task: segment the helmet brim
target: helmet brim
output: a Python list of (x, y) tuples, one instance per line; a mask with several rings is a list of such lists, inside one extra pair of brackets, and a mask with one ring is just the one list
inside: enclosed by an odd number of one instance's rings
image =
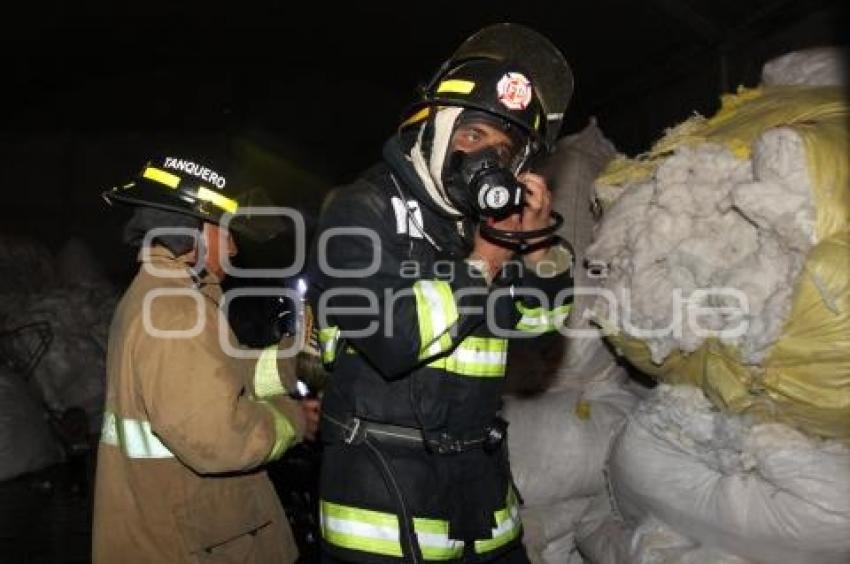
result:
[(546, 38), (534, 30), (521, 25), (510, 23), (502, 23), (489, 26), (469, 37), (443, 66), (440, 75), (446, 69), (454, 67), (465, 60), (477, 58), (486, 58), (502, 61), (521, 62), (523, 67), (528, 71), (534, 84), (547, 120), (546, 141), (548, 145), (552, 145), (559, 134), (565, 111), (571, 99), (574, 88), (574, 79), (570, 66), (558, 48)]
[[(160, 184), (142, 178), (102, 193), (102, 197), (110, 204), (116, 203), (131, 206), (147, 206), (191, 216), (210, 223), (219, 224), (227, 217), (227, 227), (235, 233), (256, 242), (265, 242), (289, 231), (285, 222), (276, 216), (243, 214), (238, 212), (232, 216), (207, 202), (200, 201), (189, 193), (176, 189), (163, 188)], [(271, 205), (271, 201), (261, 189), (255, 189), (241, 195), (237, 199), (240, 203), (240, 207), (267, 207)]]

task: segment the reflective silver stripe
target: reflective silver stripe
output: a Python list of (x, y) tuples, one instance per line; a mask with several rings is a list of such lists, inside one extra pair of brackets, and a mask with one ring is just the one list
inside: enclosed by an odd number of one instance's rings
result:
[(322, 536), (329, 543), (349, 549), (391, 556), (402, 556), (398, 521), (395, 515), (332, 503), (322, 500), (320, 504), (320, 519)]
[(413, 287), (416, 298), (419, 321), (421, 344), (420, 358), (425, 358), (439, 354), (449, 349), (452, 343), (449, 329), (457, 322), (458, 314), (451, 287), (447, 282), (432, 280), (420, 280), (415, 283)]
[(414, 518), (414, 528), (423, 556), (427, 560), (446, 560), (459, 558), (463, 555), (464, 541), (452, 539), (448, 536), (449, 527), (448, 521), (436, 519)]
[(254, 389), (256, 398), (265, 398), (273, 396), (286, 394), (286, 390), (282, 384), (278, 370), (277, 361), (277, 357), (278, 345), (273, 345), (263, 350), (255, 365), (254, 380)]
[[(393, 514), (342, 505), (322, 500), (320, 504), (320, 519), (323, 538), (330, 543), (344, 548), (372, 553), (398, 557), (402, 556), (398, 518)], [(414, 528), (425, 560), (446, 560), (458, 558), (462, 555), (464, 542), (448, 538), (448, 521), (434, 519), (414, 518)]]
[(552, 310), (545, 310), (541, 307), (535, 308), (526, 308), (517, 303), (517, 307), (523, 315), (516, 327), (517, 330), (531, 332), (546, 332), (555, 330), (563, 325), (572, 308), (572, 304), (565, 304)]
[(437, 359), (429, 364), (429, 366), (466, 376), (479, 377), (500, 377), (504, 376), (507, 360), (507, 340), (499, 338), (488, 338), (471, 336), (464, 339), (450, 355)]
[(122, 419), (110, 412), (105, 412), (101, 437), (102, 443), (118, 447), (128, 458), (151, 459), (173, 458), (174, 456), (153, 433), (149, 422), (130, 419)]
[(468, 349), (460, 345), (452, 355), (461, 363), (476, 363), (493, 366), (503, 366), (506, 362), (507, 355), (506, 351), (484, 351), (473, 349)]
[(119, 441), (116, 423), (116, 418), (114, 414), (110, 412), (105, 412), (103, 418), (101, 438), (102, 443), (114, 446), (119, 446)]

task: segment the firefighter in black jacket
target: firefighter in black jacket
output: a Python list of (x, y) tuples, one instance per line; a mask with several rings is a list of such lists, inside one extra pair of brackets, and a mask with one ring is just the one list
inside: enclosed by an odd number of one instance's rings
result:
[(352, 184), (334, 190), (324, 204), (310, 265), (311, 299), (319, 325), (323, 360), (333, 370), (324, 397), (321, 434), (326, 444), (321, 479), (321, 517), (323, 562), (391, 563), (427, 561), (525, 563), (518, 506), (506, 454), (505, 423), (498, 418), (509, 337), (539, 335), (561, 327), (570, 309), (570, 254), (550, 236), (553, 231), (550, 194), (542, 177), (524, 170), (530, 158), (545, 151), (557, 135), (572, 88), (572, 76), (560, 52), (536, 32), (511, 24), (498, 24), (473, 35), (437, 73), (404, 124), (384, 147), (384, 160)]

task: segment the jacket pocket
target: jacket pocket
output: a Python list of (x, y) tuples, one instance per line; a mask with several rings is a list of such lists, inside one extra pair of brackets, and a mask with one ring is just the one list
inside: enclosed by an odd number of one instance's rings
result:
[[(203, 485), (197, 493), (174, 510), (178, 531), (188, 552), (197, 558), (212, 557), (216, 560), (245, 562), (254, 560), (251, 555), (255, 552), (254, 543), (243, 537), (254, 536), (263, 528), (269, 526), (276, 517), (273, 505), (260, 498), (260, 488), (252, 481), (238, 481), (234, 483), (224, 483), (234, 478), (218, 478)], [(228, 557), (229, 551), (234, 553)]]

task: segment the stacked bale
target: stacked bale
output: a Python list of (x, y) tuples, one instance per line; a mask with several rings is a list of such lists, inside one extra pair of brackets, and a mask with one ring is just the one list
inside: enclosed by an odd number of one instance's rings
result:
[(576, 543), (588, 561), (602, 563), (834, 563), (850, 561), (850, 347), (850, 178), (848, 160), (848, 106), (839, 75), (845, 67), (837, 50), (789, 54), (765, 65), (761, 87), (724, 97), (720, 112), (708, 119), (697, 116), (670, 130), (646, 156), (614, 160), (596, 183), (607, 212), (588, 256), (606, 268), (605, 287), (615, 299), (597, 299), (592, 314), (618, 352), (642, 371), (665, 383), (639, 404), (615, 442), (607, 464), (608, 494), (597, 498), (577, 526)]

